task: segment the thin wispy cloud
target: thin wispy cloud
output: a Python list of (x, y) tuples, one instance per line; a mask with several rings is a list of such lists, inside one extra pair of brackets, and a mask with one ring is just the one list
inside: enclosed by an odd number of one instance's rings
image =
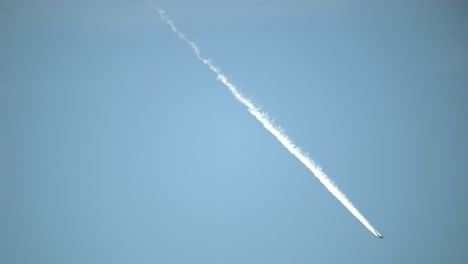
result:
[[(283, 146), (303, 164), (310, 170), (313, 174), (327, 189), (334, 196), (370, 231), (376, 236), (381, 237), (380, 234), (359, 211), (328, 177), (317, 164), (302, 151), (279, 127), (275, 126), (268, 116), (268, 114), (262, 111), (249, 100), (240, 93), (235, 85), (230, 82), (227, 77), (223, 74), (219, 68), (214, 65), (210, 60), (203, 57), (198, 46), (193, 42), (188, 39), (186, 35), (179, 31), (172, 21), (167, 17), (166, 12), (158, 8), (158, 11), (161, 18), (181, 40), (188, 44), (192, 49), (197, 59), (207, 66), (212, 72), (216, 74), (217, 79), (226, 87), (227, 87), (235, 98), (248, 109), (248, 110)], [(147, 2), (151, 5), (151, 0)]]

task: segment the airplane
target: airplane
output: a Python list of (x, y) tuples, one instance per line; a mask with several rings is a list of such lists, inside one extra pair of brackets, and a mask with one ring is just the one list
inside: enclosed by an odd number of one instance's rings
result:
[(381, 239), (385, 238), (383, 236), (379, 234), (378, 237)]

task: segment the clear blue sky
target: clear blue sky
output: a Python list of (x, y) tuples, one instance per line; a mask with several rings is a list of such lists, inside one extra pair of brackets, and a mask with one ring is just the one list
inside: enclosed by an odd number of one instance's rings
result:
[(0, 5), (0, 263), (393, 263), (468, 263), (468, 232), (463, 223), (468, 223), (468, 5), (463, 1), (266, 1), (162, 0), (157, 2), (182, 31), (201, 48), (202, 54), (213, 61), (245, 95), (268, 112), (293, 140), (317, 162), (386, 239), (379, 240), (364, 228), (318, 181), (301, 163), (288, 153), (246, 110), (160, 19), (155, 9), (144, 1), (116, 0), (45, 0), (41, 1), (3, 0)]

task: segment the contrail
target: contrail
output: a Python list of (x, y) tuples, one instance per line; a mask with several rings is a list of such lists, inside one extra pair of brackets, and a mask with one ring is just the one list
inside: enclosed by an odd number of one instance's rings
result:
[[(236, 99), (245, 106), (248, 110), (270, 133), (274, 135), (279, 142), (293, 155), (311, 171), (314, 175), (354, 216), (371, 232), (376, 236), (382, 238), (380, 234), (368, 221), (348, 199), (334, 184), (316, 163), (307, 156), (299, 147), (295, 145), (281, 129), (273, 125), (273, 123), (268, 117), (267, 113), (263, 112), (249, 100), (240, 94), (236, 86), (229, 82), (226, 76), (222, 74), (220, 69), (212, 64), (210, 60), (202, 57), (199, 47), (193, 42), (188, 39), (185, 34), (181, 33), (170, 19), (166, 16), (166, 12), (158, 8), (159, 15), (164, 22), (168, 24), (171, 29), (180, 39), (188, 44), (192, 48), (194, 53), (199, 60), (209, 67), (210, 70), (216, 74), (218, 80), (222, 82), (231, 92)], [(152, 4), (149, 0), (148, 4)]]

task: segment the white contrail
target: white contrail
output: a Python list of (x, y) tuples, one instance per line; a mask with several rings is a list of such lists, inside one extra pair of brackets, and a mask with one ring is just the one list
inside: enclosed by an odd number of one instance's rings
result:
[(288, 136), (272, 123), (267, 114), (263, 112), (250, 101), (241, 95), (233, 84), (229, 82), (226, 76), (221, 73), (220, 69), (213, 65), (210, 60), (202, 57), (198, 46), (177, 29), (172, 21), (165, 15), (165, 11), (158, 8), (159, 14), (163, 21), (167, 23), (173, 32), (177, 34), (179, 38), (185, 42), (193, 49), (194, 53), (199, 60), (209, 67), (209, 69), (217, 75), (217, 79), (223, 83), (231, 92), (238, 101), (247, 107), (248, 111), (272, 134), (273, 134), (280, 143), (301, 162), (316, 176), (319, 180), (344, 206), (369, 230), (376, 236), (380, 237), (380, 234), (347, 198), (334, 184), (316, 163), (312, 160), (298, 147), (288, 138)]

